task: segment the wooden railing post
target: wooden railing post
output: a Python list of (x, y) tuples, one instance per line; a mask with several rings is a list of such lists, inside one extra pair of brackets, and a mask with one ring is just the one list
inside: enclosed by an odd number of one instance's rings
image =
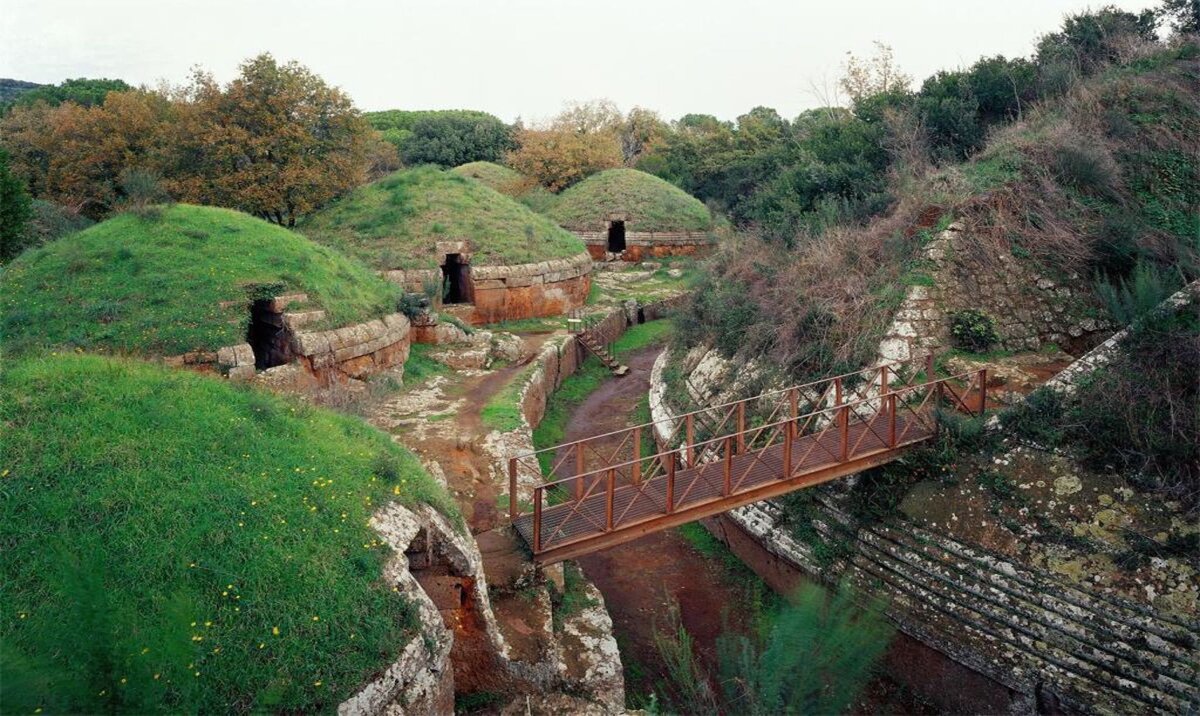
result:
[(533, 552), (536, 554), (541, 552), (541, 533), (543, 490), (545, 489), (541, 486), (536, 486), (534, 492), (534, 509), (533, 532)]
[(691, 468), (695, 466), (695, 459), (694, 414), (690, 413), (686, 417), (686, 439), (687, 443), (686, 462), (686, 467)]
[(606, 531), (612, 531), (614, 524), (614, 505), (615, 483), (615, 469), (611, 468), (607, 471), (606, 502)]
[(676, 455), (673, 451), (668, 458), (667, 464), (666, 487), (666, 512), (669, 514), (674, 511), (674, 496), (676, 463)]
[(738, 454), (743, 454), (746, 448), (745, 443), (745, 428), (746, 424), (745, 415), (745, 399), (737, 404), (737, 450)]
[(840, 461), (845, 462), (849, 456), (849, 437), (848, 428), (849, 418), (848, 413), (849, 409), (846, 405), (839, 408), (840, 436)]
[(799, 403), (799, 393), (798, 389), (794, 388), (789, 391), (790, 415), (790, 420), (789, 424), (794, 428), (793, 432), (798, 431)]
[(935, 391), (932, 403), (933, 405), (934, 437), (940, 437), (941, 425), (941, 421), (938, 414), (940, 410), (943, 399), (943, 382), (939, 379), (931, 389)]
[(926, 356), (925, 367), (925, 382), (927, 383), (934, 380), (935, 357), (932, 351)]
[(638, 485), (640, 481), (641, 438), (642, 426), (636, 426), (633, 431), (633, 461), (631, 469), (631, 477), (633, 485)]
[(880, 387), (879, 391), (880, 399), (879, 412), (882, 412), (888, 406), (884, 398), (890, 391), (890, 384), (888, 366), (884, 365), (880, 367)]
[(585, 456), (583, 450), (584, 440), (575, 442), (576, 465), (575, 496), (575, 501), (583, 500), (584, 490)]
[(509, 504), (510, 520), (515, 521), (518, 515), (517, 478), (517, 458), (509, 458)]
[(792, 456), (794, 432), (796, 428), (794, 419), (788, 421), (785, 426), (784, 435), (783, 464), (783, 479), (789, 479), (792, 474)]
[(727, 497), (731, 494), (732, 488), (732, 484), (731, 480), (732, 474), (732, 452), (733, 442), (730, 437), (726, 437), (724, 442), (723, 479), (723, 487), (722, 496)]
[[(839, 377), (834, 379), (835, 396), (835, 406), (839, 408), (842, 404), (843, 400), (843, 387), (841, 377)], [(839, 409), (835, 413), (835, 424), (840, 424), (843, 416), (843, 411)]]
[(986, 408), (987, 388), (987, 375), (988, 371), (985, 367), (979, 370), (978, 376), (980, 396), (979, 403), (979, 415), (982, 416)]
[(897, 443), (897, 394), (892, 392), (887, 395), (889, 416), (888, 446), (894, 448)]

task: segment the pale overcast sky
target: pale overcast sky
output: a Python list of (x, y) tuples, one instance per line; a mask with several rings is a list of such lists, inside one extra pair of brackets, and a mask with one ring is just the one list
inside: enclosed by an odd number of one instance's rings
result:
[[(469, 108), (487, 110), (506, 120), (546, 118), (568, 101), (607, 97), (624, 109), (637, 105), (657, 110), (668, 120), (693, 111), (731, 119), (757, 105), (772, 106), (788, 117), (817, 104), (811, 85), (834, 85), (847, 51), (869, 55), (873, 39), (892, 45), (899, 65), (919, 81), (935, 70), (967, 65), (985, 54), (1028, 55), (1037, 35), (1059, 27), (1063, 14), (1105, 3), (1080, 0), (795, 0), (790, 2), (758, 0), (343, 0), (0, 0), (0, 76), (47, 83), (78, 76), (122, 78), (132, 83), (183, 82), (198, 63), (224, 81), (234, 75), (240, 60), (268, 50), (281, 60), (296, 59), (350, 94), (361, 109)], [(1135, 10), (1158, 4), (1152, 0), (1113, 0), (1118, 6)]]

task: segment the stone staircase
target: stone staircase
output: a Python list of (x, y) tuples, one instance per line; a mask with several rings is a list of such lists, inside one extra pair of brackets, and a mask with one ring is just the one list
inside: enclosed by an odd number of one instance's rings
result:
[(608, 347), (604, 345), (590, 332), (585, 331), (577, 334), (577, 338), (584, 347), (601, 361), (610, 371), (613, 375), (622, 376), (628, 373), (629, 368), (617, 361), (610, 351)]
[(771, 505), (755, 505), (747, 510), (760, 513), (749, 520), (771, 537), (776, 552), (815, 573), (849, 580), (865, 593), (889, 599), (888, 614), (902, 630), (1021, 694), (1048, 694), (1070, 710), (1104, 713), (1194, 713), (1200, 706), (1200, 667), (1198, 657), (1200, 624), (1159, 614), (1131, 601), (1085, 592), (1046, 572), (1016, 565), (1002, 557), (906, 522), (855, 528), (852, 520), (823, 499), (814, 527), (827, 538), (852, 541), (854, 551), (845, 561), (825, 570), (813, 563), (806, 547), (775, 526), (780, 511)]

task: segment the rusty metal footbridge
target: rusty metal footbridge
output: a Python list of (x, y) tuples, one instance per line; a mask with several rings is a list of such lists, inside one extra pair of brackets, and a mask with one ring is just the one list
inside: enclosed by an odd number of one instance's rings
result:
[[(935, 379), (932, 356), (922, 362), (883, 365), (695, 410), (677, 416), (513, 457), (508, 461), (510, 519), (539, 562), (551, 564), (748, 504), (822, 483), (895, 460), (912, 447), (937, 436), (939, 408), (981, 415), (986, 405), (987, 370)], [(533, 488), (531, 504), (517, 499), (521, 474), (542, 476)]]

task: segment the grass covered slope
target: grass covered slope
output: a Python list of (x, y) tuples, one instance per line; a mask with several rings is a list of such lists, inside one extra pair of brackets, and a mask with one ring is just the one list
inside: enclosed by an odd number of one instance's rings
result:
[(602, 230), (610, 213), (624, 213), (629, 215), (629, 231), (706, 231), (712, 228), (713, 222), (710, 213), (703, 203), (667, 181), (635, 169), (619, 168), (600, 172), (565, 190), (549, 210), (547, 215), (565, 227), (581, 230)]
[[(78, 347), (86, 350), (171, 356), (200, 348), (209, 350), (245, 341), (249, 299), (300, 290), (310, 296), (305, 308), (325, 309), (327, 326), (355, 323), (394, 311), (397, 289), (359, 264), (290, 231), (235, 211), (179, 204), (143, 217), (129, 212), (21, 255), (4, 270), (2, 307), (4, 343), (10, 354), (47, 346)], [(218, 305), (224, 301), (236, 302), (225, 309)]]
[(929, 168), (927, 173), (896, 180), (894, 209), (864, 225), (848, 222), (795, 242), (792, 248), (766, 241), (746, 240), (712, 262), (679, 326), (682, 347), (713, 344), (729, 356), (737, 353), (783, 367), (796, 380), (854, 370), (872, 361), (909, 285), (922, 280), (924, 245), (953, 221), (968, 228), (954, 241), (958, 251), (1004, 258), (1040, 276), (1046, 276), (1101, 305), (1104, 288), (1132, 278), (1139, 268), (1161, 275), (1169, 292), (1200, 275), (1200, 46), (1190, 42), (1149, 55), (1082, 80), (1065, 93), (1026, 107), (1022, 119), (992, 131), (984, 148), (964, 162)]
[(473, 248), (472, 265), (522, 264), (573, 256), (585, 252), (584, 244), (575, 236), (521, 204), (479, 182), (428, 166), (400, 171), (357, 190), (310, 218), (302, 227), (306, 233), (368, 263), (376, 269), (434, 268), (442, 260), (436, 249), (436, 242), (466, 240)]
[(518, 194), (524, 180), (523, 176), (515, 170), (492, 162), (477, 161), (461, 165), (449, 170), (455, 174), (476, 180), (501, 193), (511, 196)]
[(0, 376), (0, 421), (6, 428), (0, 511), (4, 610), (0, 612), (1, 674), (6, 712), (126, 712), (329, 711), (392, 660), (413, 635), (415, 608), (378, 581), (387, 553), (366, 521), (387, 500), (432, 504), (450, 513), (449, 499), (409, 453), (361, 421), (197, 375), (125, 359), (68, 355), (10, 362)]

